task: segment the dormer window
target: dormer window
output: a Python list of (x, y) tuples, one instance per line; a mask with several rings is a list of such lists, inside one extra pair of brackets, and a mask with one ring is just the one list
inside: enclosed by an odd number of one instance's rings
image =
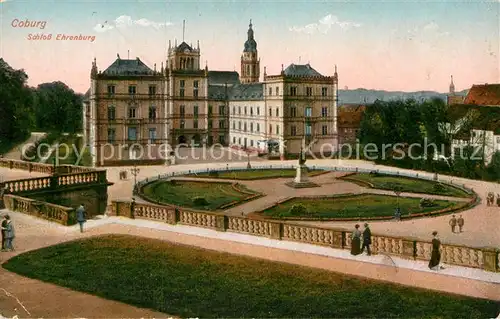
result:
[(128, 88), (129, 95), (135, 95), (136, 93), (136, 86), (134, 85), (130, 85)]

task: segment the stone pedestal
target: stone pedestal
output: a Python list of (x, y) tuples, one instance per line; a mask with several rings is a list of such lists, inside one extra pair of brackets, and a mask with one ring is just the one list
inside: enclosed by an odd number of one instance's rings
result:
[(305, 188), (318, 187), (320, 186), (310, 181), (308, 175), (308, 169), (306, 165), (302, 164), (297, 167), (296, 172), (296, 176), (294, 180), (290, 182), (286, 183), (287, 186), (295, 188)]

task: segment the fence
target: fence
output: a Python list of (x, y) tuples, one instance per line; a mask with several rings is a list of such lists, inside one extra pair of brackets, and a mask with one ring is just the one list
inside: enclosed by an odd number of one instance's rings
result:
[(71, 225), (76, 223), (75, 212), (73, 208), (67, 207), (45, 202), (35, 200), (19, 196), (7, 194), (3, 196), (5, 207), (9, 210), (19, 212), (40, 218), (59, 223), (63, 225)]
[[(111, 215), (162, 222), (174, 225), (178, 224), (211, 229), (215, 230), (247, 234), (281, 240), (298, 242), (331, 247), (339, 249), (351, 249), (351, 232), (344, 229), (337, 229), (309, 226), (284, 222), (252, 219), (243, 217), (229, 216), (218, 213), (192, 210), (171, 206), (164, 206), (123, 201), (113, 201)], [(499, 256), (498, 248), (474, 248), (462, 246), (442, 244), (442, 262), (447, 264), (482, 269), (493, 272), (500, 271), (498, 260)], [(429, 260), (431, 256), (432, 246), (431, 242), (399, 237), (372, 234), (372, 250), (374, 254), (386, 254), (414, 260)]]

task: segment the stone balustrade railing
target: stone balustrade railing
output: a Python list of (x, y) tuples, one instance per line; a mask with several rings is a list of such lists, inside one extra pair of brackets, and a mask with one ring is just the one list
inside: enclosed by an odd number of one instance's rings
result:
[[(173, 225), (178, 224), (214, 229), (213, 230), (234, 232), (282, 240), (299, 242), (341, 249), (351, 249), (351, 232), (344, 229), (337, 229), (317, 227), (270, 220), (260, 220), (241, 217), (229, 216), (218, 213), (197, 211), (171, 206), (163, 206), (123, 201), (112, 201), (112, 215), (133, 218), (138, 218), (169, 223)], [(476, 248), (442, 244), (442, 262), (448, 264), (482, 269), (494, 272), (500, 272), (499, 262), (500, 252), (499, 248)], [(413, 239), (373, 234), (372, 239), (372, 250), (374, 254), (381, 254), (400, 257), (415, 260), (429, 260), (431, 256), (431, 242)]]
[(51, 175), (55, 172), (59, 174), (84, 173), (87, 172), (93, 172), (97, 170), (95, 168), (87, 167), (72, 165), (61, 165), (54, 167), (54, 165), (42, 163), (8, 159), (0, 158), (0, 167), (3, 167), (11, 169), (16, 169), (25, 170), (31, 172), (43, 173), (46, 174)]
[(26, 214), (51, 221), (59, 223), (63, 225), (72, 225), (76, 223), (75, 212), (73, 208), (58, 205), (39, 201), (15, 195), (8, 194), (3, 197), (5, 206), (9, 210)]

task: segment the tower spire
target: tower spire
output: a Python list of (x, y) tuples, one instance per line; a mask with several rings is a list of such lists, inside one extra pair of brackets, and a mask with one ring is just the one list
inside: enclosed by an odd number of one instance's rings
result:
[(455, 86), (453, 80), (453, 75), (451, 75), (451, 82), (449, 88), (449, 92), (450, 94), (454, 94), (455, 92)]
[(183, 27), (182, 40), (184, 43), (185, 37), (185, 20), (183, 20)]

